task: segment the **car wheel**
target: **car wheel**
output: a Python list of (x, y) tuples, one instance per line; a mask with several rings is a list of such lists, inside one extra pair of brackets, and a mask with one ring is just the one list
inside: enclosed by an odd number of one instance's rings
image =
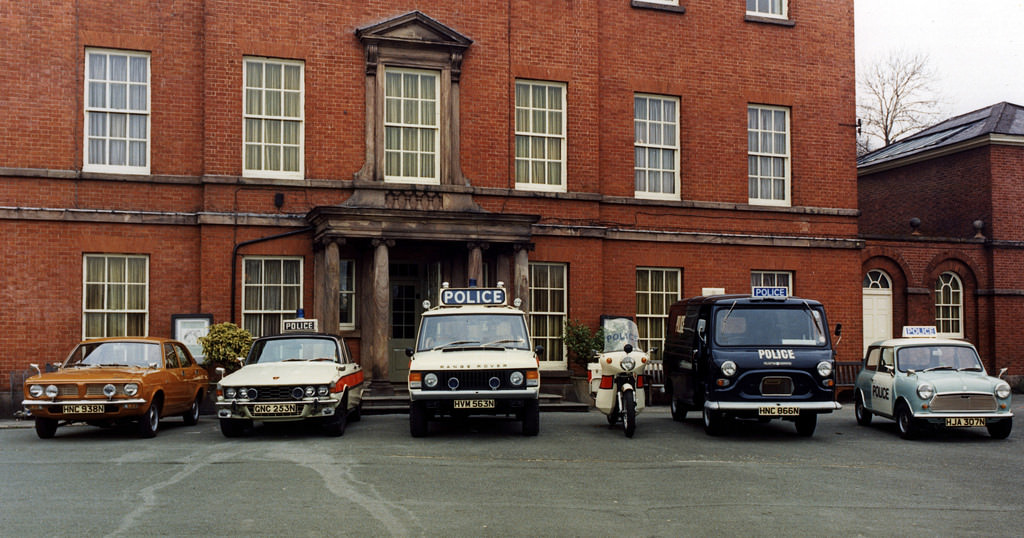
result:
[(625, 393), (622, 395), (623, 407), (623, 415), (624, 433), (627, 438), (632, 438), (635, 432), (636, 426), (636, 407), (634, 392), (630, 391)]
[(539, 400), (527, 400), (524, 405), (522, 424), (522, 433), (526, 436), (536, 436), (539, 432), (540, 419)]
[(679, 400), (671, 396), (670, 403), (670, 408), (671, 416), (674, 421), (683, 422), (686, 418), (687, 410), (684, 404)]
[(190, 426), (196, 425), (199, 420), (200, 408), (201, 394), (198, 394), (187, 412), (182, 415), (185, 425)]
[(909, 408), (906, 404), (901, 402), (896, 409), (896, 419), (897, 425), (900, 435), (903, 439), (913, 439), (917, 437), (919, 428)]
[(428, 431), (427, 411), (423, 402), (411, 402), (409, 411), (410, 433), (413, 437), (423, 437), (427, 435)]
[(252, 425), (251, 421), (239, 419), (234, 419), (220, 418), (220, 430), (225, 437), (231, 438), (240, 437), (246, 433), (250, 429)]
[(333, 437), (338, 437), (344, 434), (347, 424), (347, 413), (344, 409), (344, 404), (338, 408), (333, 416), (327, 419), (327, 420), (324, 424), (323, 430), (326, 435)]
[(350, 410), (348, 416), (347, 420), (350, 422), (359, 422), (361, 419), (362, 401), (357, 405), (357, 406)]
[(997, 439), (1004, 439), (1008, 437), (1012, 429), (1012, 418), (1007, 418), (996, 422), (989, 422), (986, 427), (991, 437)]
[(54, 419), (39, 417), (35, 418), (35, 428), (37, 435), (40, 439), (48, 439), (53, 438), (58, 427), (58, 421)]
[(719, 412), (710, 410), (706, 407), (704, 407), (702, 412), (704, 428), (707, 435), (718, 436), (723, 434), (725, 429), (725, 417)]
[(139, 418), (137, 434), (141, 438), (151, 438), (156, 436), (159, 425), (159, 400), (154, 400), (144, 414)]
[(858, 390), (855, 397), (855, 403), (854, 410), (857, 423), (862, 426), (867, 426), (871, 424), (873, 415), (871, 411), (868, 410), (864, 407), (863, 398)]
[(798, 416), (795, 421), (796, 430), (799, 435), (805, 437), (811, 437), (816, 429), (816, 424), (817, 414), (811, 413), (803, 414)]

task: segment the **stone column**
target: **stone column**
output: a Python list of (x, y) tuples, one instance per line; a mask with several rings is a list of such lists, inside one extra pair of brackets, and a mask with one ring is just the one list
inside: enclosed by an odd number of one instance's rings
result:
[(488, 247), (488, 243), (474, 242), (468, 242), (467, 246), (469, 250), (469, 255), (467, 265), (467, 285), (473, 278), (477, 283), (477, 285), (483, 285), (483, 272), (482, 251)]
[(514, 298), (519, 297), (522, 301), (521, 309), (528, 314), (531, 307), (530, 303), (529, 288), (529, 262), (528, 251), (534, 247), (530, 244), (515, 245), (512, 293)]
[(322, 266), (325, 274), (321, 281), (324, 285), (317, 291), (324, 296), (319, 303), (323, 309), (315, 314), (320, 320), (322, 331), (331, 334), (338, 334), (340, 319), (340, 267), (339, 244), (342, 240), (328, 239), (325, 244), (323, 253), (324, 259)]
[(372, 274), (373, 288), (369, 308), (371, 323), (369, 338), (363, 338), (362, 353), (368, 355), (371, 384), (371, 393), (387, 394), (393, 391), (389, 381), (389, 334), (390, 293), (389, 270), (389, 248), (395, 244), (392, 240), (376, 239), (371, 242), (374, 248)]

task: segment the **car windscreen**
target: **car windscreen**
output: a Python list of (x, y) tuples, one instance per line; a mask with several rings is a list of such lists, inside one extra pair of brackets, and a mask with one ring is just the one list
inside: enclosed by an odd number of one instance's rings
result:
[(80, 344), (71, 354), (65, 363), (64, 367), (85, 367), (92, 366), (157, 368), (162, 364), (160, 345), (154, 342), (93, 342)]
[(523, 316), (516, 314), (452, 314), (454, 315), (424, 316), (422, 320), (417, 345), (417, 351), (426, 351), (440, 349), (481, 348), (529, 350), (528, 334)]
[(337, 343), (331, 338), (308, 338), (296, 337), (279, 339), (261, 340), (255, 342), (247, 360), (247, 364), (278, 362), (287, 361), (325, 361), (340, 362)]
[(821, 347), (827, 344), (826, 330), (821, 310), (807, 305), (740, 305), (728, 303), (715, 312), (714, 342), (722, 346), (766, 346)]
[(952, 345), (921, 345), (915, 346), (903, 347), (897, 350), (896, 359), (896, 366), (899, 371), (904, 372), (911, 370), (918, 371), (948, 370), (969, 371), (984, 371), (977, 353), (973, 347)]

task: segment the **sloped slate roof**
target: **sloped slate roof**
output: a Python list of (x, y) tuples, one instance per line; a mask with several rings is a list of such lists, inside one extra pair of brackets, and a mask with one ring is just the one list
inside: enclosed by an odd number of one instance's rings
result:
[(1015, 135), (1024, 135), (1024, 107), (1006, 102), (1002, 102), (997, 104), (952, 118), (925, 129), (909, 137), (859, 157), (857, 161), (858, 169), (900, 159), (924, 152), (938, 149), (992, 134)]

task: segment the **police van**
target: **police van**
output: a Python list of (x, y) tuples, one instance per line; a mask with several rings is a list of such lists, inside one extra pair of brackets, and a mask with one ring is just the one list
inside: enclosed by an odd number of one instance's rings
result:
[[(711, 435), (723, 434), (731, 419), (753, 419), (763, 421), (778, 419), (793, 421), (800, 436), (812, 436), (815, 429), (818, 415), (841, 409), (834, 396), (834, 351), (824, 308), (818, 301), (789, 296), (786, 288), (756, 287), (751, 295), (722, 295), (694, 297), (677, 302), (670, 307), (663, 364), (672, 417), (681, 422), (689, 410), (701, 410), (705, 431)], [(840, 336), (841, 326), (836, 325), (835, 336)]]
[(511, 306), (502, 282), (496, 288), (451, 288), (444, 282), (438, 296), (440, 304), (432, 308), (426, 300), (414, 347), (405, 351), (411, 358), (408, 381), (410, 397), (410, 434), (416, 438), (427, 435), (429, 421), (449, 417), (462, 417), (470, 415), (500, 415), (513, 416), (522, 423), (522, 434), (533, 436), (539, 433), (539, 347), (532, 350), (526, 315), (518, 308), (522, 301), (517, 298)]

